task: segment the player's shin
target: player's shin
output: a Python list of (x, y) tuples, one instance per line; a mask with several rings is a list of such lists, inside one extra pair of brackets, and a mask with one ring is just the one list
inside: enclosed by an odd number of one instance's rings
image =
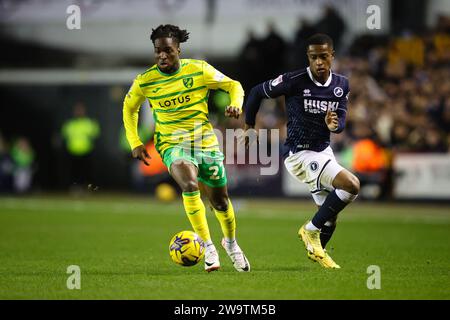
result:
[(235, 238), (235, 234), (236, 224), (234, 210), (233, 206), (230, 200), (228, 198), (228, 203), (227, 210), (223, 211), (218, 210), (214, 208), (214, 211), (217, 218), (219, 220), (224, 237), (225, 241), (231, 244), (234, 242)]
[(313, 225), (319, 229), (322, 229), (327, 221), (332, 220), (336, 217), (338, 213), (342, 211), (347, 205), (349, 203), (355, 200), (357, 196), (340, 189), (336, 189), (328, 195), (324, 202), (311, 221)]
[(200, 191), (193, 192), (183, 192), (183, 202), (186, 213), (191, 224), (195, 232), (203, 239), (207, 245), (211, 240), (208, 224), (207, 225), (206, 212), (205, 207), (200, 195)]
[(320, 238), (321, 244), (324, 249), (331, 238), (336, 228), (336, 222), (334, 221), (327, 221), (322, 228), (320, 232)]
[(235, 218), (234, 209), (230, 200), (228, 198), (228, 205), (226, 210), (222, 211), (214, 208), (214, 211), (217, 218), (219, 220), (224, 237), (221, 243), (223, 247), (227, 253), (233, 264), (236, 270), (240, 272), (250, 272), (250, 264), (247, 258), (244, 253), (239, 246), (235, 238), (235, 233), (236, 225)]

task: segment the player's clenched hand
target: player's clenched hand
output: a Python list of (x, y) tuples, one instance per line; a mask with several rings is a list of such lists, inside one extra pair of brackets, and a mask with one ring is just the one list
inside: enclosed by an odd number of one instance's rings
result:
[(238, 119), (240, 114), (241, 114), (241, 109), (233, 106), (227, 106), (225, 110), (225, 116), (230, 117), (232, 117)]
[(338, 129), (338, 125), (339, 125), (337, 113), (332, 111), (328, 110), (326, 115), (325, 117), (325, 121), (327, 126), (330, 131), (335, 131)]
[(140, 145), (132, 150), (132, 154), (133, 158), (137, 159), (141, 161), (146, 165), (149, 166), (149, 161), (148, 163), (146, 159), (151, 159), (144, 145)]
[(242, 135), (238, 137), (238, 143), (245, 146), (245, 148), (247, 148), (258, 141), (258, 133), (256, 129), (252, 126), (245, 124), (244, 129), (244, 131)]

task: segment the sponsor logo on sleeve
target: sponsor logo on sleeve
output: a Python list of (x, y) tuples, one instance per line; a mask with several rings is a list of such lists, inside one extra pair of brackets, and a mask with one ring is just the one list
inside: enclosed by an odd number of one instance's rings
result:
[(281, 75), (279, 76), (275, 79), (271, 81), (270, 82), (270, 86), (273, 86), (274, 87), (283, 82), (283, 76)]
[(214, 76), (214, 80), (218, 82), (220, 82), (224, 79), (225, 75), (222, 73), (218, 71), (217, 70)]

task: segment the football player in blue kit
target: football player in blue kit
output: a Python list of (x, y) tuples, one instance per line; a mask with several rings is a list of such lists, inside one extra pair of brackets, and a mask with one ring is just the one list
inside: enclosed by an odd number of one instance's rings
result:
[(347, 103), (349, 92), (349, 82), (347, 78), (332, 71), (331, 67), (334, 56), (333, 40), (326, 34), (316, 34), (307, 40), (307, 53), (309, 64), (307, 68), (283, 74), (274, 79), (266, 81), (252, 88), (245, 105), (245, 131), (254, 130), (256, 115), (263, 99), (285, 96), (287, 118), (287, 138), (285, 143), (290, 152), (285, 161), (285, 166), (290, 174), (297, 180), (307, 184), (318, 209), (314, 216), (299, 229), (298, 235), (304, 243), (309, 258), (320, 263), (323, 267), (336, 269), (340, 268), (326, 252), (325, 247), (332, 235), (336, 227), (337, 216), (348, 204), (356, 199), (361, 185), (357, 177), (337, 163), (330, 145), (330, 133), (338, 134), (344, 130), (347, 111)]

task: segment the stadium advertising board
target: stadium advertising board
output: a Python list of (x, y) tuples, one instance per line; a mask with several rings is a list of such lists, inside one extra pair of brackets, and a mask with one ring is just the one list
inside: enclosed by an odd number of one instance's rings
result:
[(448, 188), (450, 181), (450, 155), (446, 154), (404, 154), (396, 157), (394, 161), (394, 169), (396, 180), (394, 190), (394, 197), (400, 199), (415, 199), (420, 198), (450, 200), (450, 189)]

